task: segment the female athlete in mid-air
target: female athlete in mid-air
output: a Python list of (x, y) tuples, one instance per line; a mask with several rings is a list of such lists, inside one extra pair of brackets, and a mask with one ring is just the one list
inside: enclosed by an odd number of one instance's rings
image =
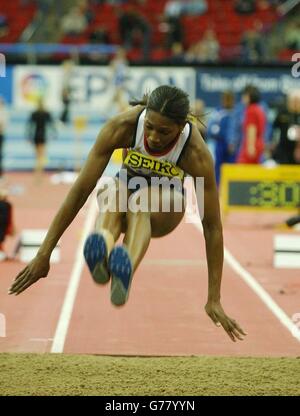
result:
[[(202, 219), (205, 240), (208, 269), (208, 298), (204, 309), (216, 325), (222, 325), (232, 340), (243, 339), (244, 332), (237, 322), (226, 315), (221, 304), (221, 282), (223, 262), (223, 242), (218, 195), (215, 179), (213, 161), (198, 129), (188, 121), (189, 111), (189, 100), (187, 94), (177, 87), (164, 85), (159, 87), (139, 102), (134, 102), (133, 108), (110, 119), (101, 130), (84, 166), (51, 224), (47, 235), (36, 256), (17, 276), (10, 289), (10, 294), (19, 294), (42, 277), (46, 277), (49, 271), (49, 261), (51, 253), (61, 236), (73, 220), (93, 190), (107, 165), (114, 150), (124, 148), (125, 152), (121, 173), (97, 193), (100, 212), (94, 231), (85, 241), (84, 256), (94, 280), (98, 283), (107, 283), (111, 278), (111, 302), (118, 306), (124, 304), (127, 300), (133, 275), (146, 252), (152, 237), (162, 237), (175, 229), (183, 218), (184, 209), (176, 209), (183, 200), (183, 194), (178, 184), (182, 183), (184, 176), (189, 175), (195, 179), (199, 177), (204, 178), (204, 215)], [(169, 181), (169, 190), (167, 179), (162, 186), (153, 186), (154, 178), (175, 179)], [(131, 209), (138, 206), (138, 201), (148, 201), (145, 209)], [(166, 213), (164, 208), (165, 198), (169, 198), (170, 208)], [(114, 245), (123, 231), (123, 244)], [(136, 189), (131, 185), (128, 190), (130, 179), (136, 180)], [(158, 209), (151, 209), (155, 200), (158, 204)]]

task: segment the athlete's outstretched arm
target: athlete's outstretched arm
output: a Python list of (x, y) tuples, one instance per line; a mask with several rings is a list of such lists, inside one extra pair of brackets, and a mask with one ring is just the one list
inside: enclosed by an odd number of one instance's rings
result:
[[(193, 128), (192, 138), (188, 148), (183, 156), (181, 167), (196, 180), (197, 177), (204, 178), (204, 213), (202, 221), (206, 247), (206, 251), (208, 270), (208, 299), (205, 308), (206, 312), (216, 325), (222, 325), (224, 329), (233, 341), (237, 339), (243, 340), (242, 335), (246, 335), (242, 328), (238, 324), (237, 322), (226, 315), (221, 304), (221, 284), (223, 264), (223, 237), (218, 194), (215, 178), (213, 161), (209, 151), (200, 134), (197, 129)], [(197, 195), (197, 198), (203, 197), (203, 195)]]
[(51, 224), (47, 234), (36, 256), (16, 277), (8, 293), (18, 295), (42, 277), (46, 277), (50, 268), (50, 256), (59, 239), (67, 228), (72, 222), (94, 188), (98, 180), (101, 176), (110, 159), (112, 153), (114, 149), (121, 146), (128, 129), (127, 124), (118, 116), (106, 123), (100, 132), (96, 141), (89, 154), (88, 158), (77, 179), (71, 188), (65, 199), (54, 218)]

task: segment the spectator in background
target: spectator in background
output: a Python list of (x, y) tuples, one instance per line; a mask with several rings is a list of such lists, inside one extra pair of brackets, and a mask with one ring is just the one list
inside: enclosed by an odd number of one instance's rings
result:
[(217, 38), (215, 32), (211, 29), (209, 29), (204, 32), (202, 39), (195, 43), (190, 46), (186, 54), (186, 62), (217, 62), (219, 59), (219, 54), (220, 46)]
[[(236, 161), (239, 151), (242, 140), (242, 129), (244, 117), (245, 109), (245, 105), (242, 98), (234, 107), (232, 112), (232, 116), (228, 128), (229, 146), (229, 150), (232, 155), (232, 158)], [(243, 94), (248, 86), (244, 88)]]
[[(183, 31), (183, 26), (181, 23), (181, 17), (183, 10), (183, 2), (178, 0), (171, 0), (166, 2), (162, 16), (160, 18), (161, 22), (159, 26), (160, 31), (165, 34), (164, 47), (169, 50), (173, 49), (173, 45), (179, 44), (183, 44), (183, 40), (184, 36)], [(174, 51), (171, 52), (174, 54)], [(175, 45), (175, 49), (177, 48)]]
[(238, 163), (253, 164), (257, 164), (261, 162), (264, 150), (264, 141), (266, 126), (266, 116), (263, 110), (259, 104), (260, 100), (260, 92), (256, 87), (252, 86), (247, 89), (243, 96), (243, 101), (246, 106), (243, 124), (243, 134), (240, 152), (238, 158)]
[(86, 16), (82, 13), (80, 8), (76, 6), (71, 8), (68, 14), (67, 14), (62, 18), (61, 25), (62, 30), (65, 35), (79, 35), (85, 31), (88, 25), (88, 22)]
[(72, 71), (73, 71), (74, 63), (72, 60), (67, 60), (63, 62), (62, 71), (62, 90), (61, 94), (62, 106), (62, 112), (60, 116), (60, 121), (65, 124), (69, 123), (70, 119), (70, 114), (71, 92), (71, 87), (70, 83)]
[[(240, 151), (243, 135), (243, 125), (245, 117), (246, 105), (248, 90), (251, 90), (253, 86), (251, 84), (247, 84), (243, 90), (241, 95), (241, 99), (234, 107), (228, 128), (229, 132), (229, 149), (232, 154), (233, 159), (236, 160)], [(266, 127), (264, 139), (265, 143), (268, 145), (271, 139), (272, 130), (272, 126), (268, 119), (268, 106), (264, 101), (260, 101), (260, 106), (265, 114), (266, 120)]]
[(289, 93), (287, 97), (287, 101), (285, 106), (279, 110), (274, 120), (273, 127), (273, 157), (276, 162), (282, 164), (300, 164), (300, 95), (300, 89)]
[(110, 61), (111, 75), (111, 81), (113, 89), (113, 102), (117, 107), (117, 113), (122, 112), (128, 108), (128, 101), (126, 95), (125, 85), (128, 73), (128, 62), (126, 58), (126, 49), (119, 47), (116, 52), (115, 57)]
[(191, 104), (191, 121), (196, 125), (202, 136), (205, 141), (206, 139), (206, 119), (205, 106), (205, 102), (197, 97)]
[(6, 108), (5, 103), (2, 97), (0, 95), (0, 180), (1, 180), (3, 173), (3, 145), (6, 127), (8, 122), (8, 114)]
[(223, 163), (232, 163), (235, 161), (232, 152), (230, 151), (229, 132), (229, 127), (232, 115), (234, 104), (234, 97), (233, 93), (229, 91), (225, 91), (225, 92), (221, 94), (221, 104), (220, 108), (215, 110), (212, 114), (209, 120), (207, 128), (207, 139), (215, 141), (214, 151), (215, 169), (216, 181), (219, 186), (220, 181), (220, 177), (221, 167)]
[(37, 108), (30, 116), (28, 123), (28, 136), (29, 140), (33, 143), (35, 150), (36, 155), (35, 172), (36, 178), (38, 182), (41, 178), (46, 164), (46, 144), (48, 137), (48, 129), (50, 126), (54, 132), (55, 130), (53, 119), (51, 115), (45, 108), (42, 99), (40, 99), (37, 104)]
[(255, 63), (256, 62), (260, 62), (264, 59), (264, 55), (263, 39), (261, 33), (262, 26), (261, 22), (257, 21), (254, 24), (253, 28), (245, 32), (241, 40), (241, 57), (243, 61), (248, 63), (251, 62)]
[(151, 29), (150, 25), (144, 16), (134, 9), (134, 7), (129, 7), (127, 10), (128, 11), (118, 10), (119, 26), (120, 37), (126, 50), (129, 50), (137, 44), (140, 46), (142, 45), (143, 53), (143, 58), (148, 59), (150, 51), (151, 35)]
[(0, 187), (0, 261), (3, 261), (7, 259), (7, 256), (4, 250), (4, 243), (7, 236), (13, 236), (15, 232), (13, 217), (13, 211), (12, 204), (8, 200), (7, 195), (7, 191), (3, 188)]
[(71, 94), (71, 90), (70, 86), (67, 85), (63, 87), (62, 92), (62, 98), (61, 96), (63, 108), (62, 111), (60, 118), (60, 121), (65, 124), (69, 123), (70, 119), (70, 112)]
[(203, 37), (201, 41), (202, 46), (204, 54), (204, 58), (206, 62), (217, 62), (219, 59), (219, 52), (220, 46), (214, 30), (210, 29), (207, 29), (204, 33)]
[(182, 24), (181, 23), (180, 16), (173, 16), (163, 15), (161, 19), (163, 21), (160, 25), (160, 30), (165, 33), (165, 45), (166, 49), (172, 49), (174, 44), (183, 44), (184, 36), (184, 28)]

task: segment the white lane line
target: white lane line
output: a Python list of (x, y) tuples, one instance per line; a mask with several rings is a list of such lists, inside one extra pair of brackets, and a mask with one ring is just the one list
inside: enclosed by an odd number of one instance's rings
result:
[[(247, 270), (243, 268), (241, 264), (238, 261), (230, 252), (225, 246), (224, 249), (224, 259), (230, 266), (242, 279), (256, 294), (281, 323), (299, 342), (300, 340), (300, 333), (299, 329), (288, 316), (273, 299), (267, 292)], [(189, 222), (192, 222), (195, 227), (203, 234), (203, 229), (201, 224), (199, 221), (199, 217), (194, 214), (188, 214)]]
[(75, 261), (72, 271), (71, 276), (67, 290), (58, 322), (51, 350), (51, 353), (62, 353), (69, 325), (80, 280), (84, 264), (83, 250), (85, 241), (88, 234), (92, 228), (94, 223), (97, 211), (97, 202), (94, 193), (90, 197), (89, 206), (86, 215), (82, 235), (76, 252)]

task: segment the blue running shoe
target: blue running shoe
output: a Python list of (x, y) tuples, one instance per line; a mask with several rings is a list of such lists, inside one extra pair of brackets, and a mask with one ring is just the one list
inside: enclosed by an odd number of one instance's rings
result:
[(117, 246), (111, 251), (108, 262), (108, 267), (110, 271), (112, 277), (111, 286), (111, 301), (114, 305), (119, 306), (123, 305), (127, 301), (132, 278), (132, 269), (133, 269), (131, 261), (127, 251), (124, 246)]
[(107, 248), (106, 243), (104, 238), (101, 234), (95, 233), (91, 233), (87, 239), (84, 246), (84, 257), (94, 281), (99, 284), (104, 284), (108, 282), (110, 278), (110, 275), (107, 266)]

